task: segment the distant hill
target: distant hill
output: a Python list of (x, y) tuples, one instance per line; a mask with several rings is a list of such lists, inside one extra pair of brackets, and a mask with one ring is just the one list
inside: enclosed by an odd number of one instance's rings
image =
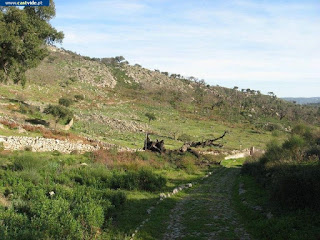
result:
[(299, 104), (315, 104), (320, 103), (320, 97), (303, 98), (293, 98), (287, 97), (289, 98), (281, 98), (284, 100), (291, 102), (295, 102)]

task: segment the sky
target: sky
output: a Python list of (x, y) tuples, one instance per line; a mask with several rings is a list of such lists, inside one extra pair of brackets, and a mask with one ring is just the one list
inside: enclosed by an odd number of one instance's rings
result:
[(66, 34), (63, 44), (57, 46), (91, 57), (110, 57), (122, 55), (132, 64), (137, 63), (148, 69), (157, 69), (186, 76), (193, 76), (204, 80), (211, 85), (218, 85), (232, 88), (237, 85), (239, 88), (259, 90), (263, 93), (273, 92), (279, 97), (320, 97), (320, 1), (316, 0), (89, 0), (55, 0), (57, 15), (51, 22), (53, 26)]

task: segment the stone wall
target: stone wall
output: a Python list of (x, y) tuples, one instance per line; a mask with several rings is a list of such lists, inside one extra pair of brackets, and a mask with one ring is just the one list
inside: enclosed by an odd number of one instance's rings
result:
[(90, 152), (98, 150), (100, 146), (93, 146), (88, 144), (78, 143), (53, 139), (49, 139), (40, 137), (31, 137), (9, 136), (11, 137), (0, 136), (0, 143), (2, 143), (5, 150), (24, 150), (28, 148), (35, 152), (43, 152), (58, 151), (62, 153), (70, 153), (74, 151), (78, 151), (79, 153)]

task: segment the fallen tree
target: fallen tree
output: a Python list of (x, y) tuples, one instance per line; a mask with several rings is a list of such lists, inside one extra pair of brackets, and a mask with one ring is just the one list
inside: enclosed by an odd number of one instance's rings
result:
[[(189, 152), (199, 158), (200, 154), (200, 153), (193, 149), (191, 148), (206, 147), (214, 146), (217, 147), (223, 147), (223, 145), (219, 143), (220, 144), (215, 143), (216, 141), (224, 138), (227, 133), (225, 130), (224, 134), (217, 138), (207, 140), (200, 142), (196, 142), (184, 143), (184, 144), (178, 151), (182, 153)], [(148, 133), (144, 142), (144, 146), (143, 150), (149, 150), (155, 152), (164, 153), (166, 150), (164, 146), (164, 140), (159, 141), (158, 139), (155, 141), (151, 141)]]
[(223, 139), (227, 133), (227, 131), (225, 131), (223, 135), (217, 138), (206, 140), (201, 142), (197, 142), (185, 143), (184, 146), (189, 147), (196, 147), (194, 148), (203, 147), (208, 147), (212, 146), (219, 147), (223, 147), (223, 145), (219, 143), (220, 144), (213, 143), (216, 142), (218, 140)]

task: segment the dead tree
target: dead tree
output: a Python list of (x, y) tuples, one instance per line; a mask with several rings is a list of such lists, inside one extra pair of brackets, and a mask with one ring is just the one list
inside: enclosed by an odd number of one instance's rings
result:
[(185, 143), (188, 145), (186, 146), (198, 148), (199, 147), (208, 147), (212, 146), (219, 147), (223, 147), (223, 145), (221, 144), (213, 143), (220, 139), (223, 139), (227, 133), (227, 131), (225, 131), (223, 135), (217, 138), (206, 140), (201, 142), (197, 142)]
[[(197, 142), (186, 143), (178, 150), (182, 153), (189, 152), (194, 155), (198, 158), (200, 157), (200, 153), (193, 149), (192, 148), (204, 147), (213, 146), (220, 147), (224, 147), (222, 146), (224, 145), (215, 143), (218, 140), (224, 138), (227, 133), (227, 131), (225, 131), (223, 135), (217, 138), (206, 140), (207, 141)], [(143, 150), (149, 150), (153, 152), (163, 153), (167, 151), (166, 150), (164, 146), (164, 140), (159, 141), (158, 139), (155, 141), (151, 141), (149, 137), (149, 134), (146, 134), (146, 138), (144, 142), (144, 145)]]
[(199, 158), (200, 154), (195, 150), (191, 148), (193, 147), (194, 148), (202, 147), (213, 146), (219, 147), (223, 147), (223, 145), (222, 144), (218, 144), (214, 143), (216, 141), (220, 139), (224, 138), (225, 134), (226, 136), (227, 131), (225, 131), (223, 135), (217, 138), (208, 140), (201, 142), (196, 142), (186, 143), (180, 148), (180, 152), (189, 152)]
[(166, 150), (164, 146), (164, 140), (159, 141), (158, 139), (155, 141), (151, 141), (149, 137), (149, 133), (148, 135), (147, 133), (146, 138), (144, 142), (144, 146), (143, 150), (149, 150), (155, 152), (164, 153)]

